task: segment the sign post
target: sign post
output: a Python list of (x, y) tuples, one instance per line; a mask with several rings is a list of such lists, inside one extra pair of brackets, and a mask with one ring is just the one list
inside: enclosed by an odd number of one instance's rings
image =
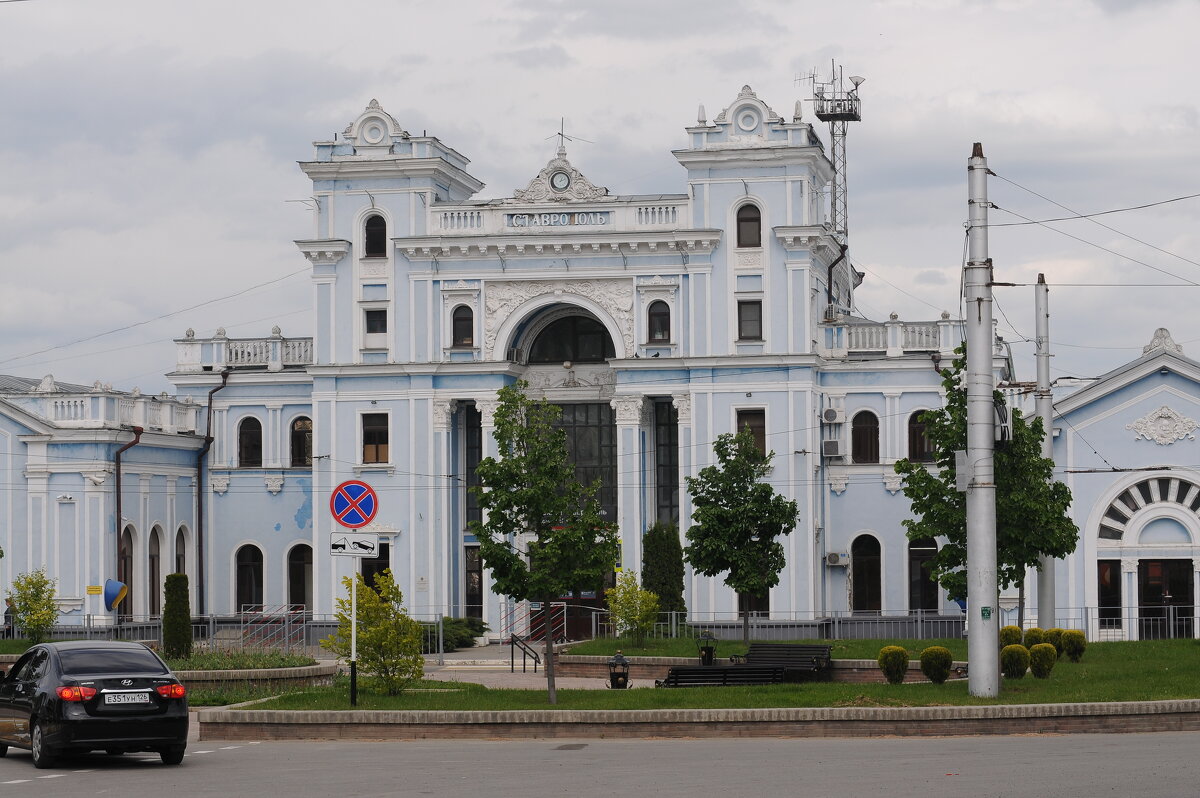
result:
[[(330, 503), (331, 514), (338, 524), (350, 530), (355, 530), (369, 524), (374, 518), (378, 510), (377, 496), (373, 488), (360, 480), (349, 480), (338, 485), (331, 494)], [(378, 556), (378, 535), (348, 532), (343, 534), (334, 532), (331, 536), (330, 551), (331, 556), (345, 556), (359, 558)], [(359, 576), (357, 571), (351, 581), (351, 613), (350, 700), (351, 706), (357, 706), (357, 585)]]

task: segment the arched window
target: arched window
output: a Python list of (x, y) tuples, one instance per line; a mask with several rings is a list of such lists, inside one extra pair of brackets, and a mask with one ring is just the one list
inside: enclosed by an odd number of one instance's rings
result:
[(161, 561), (161, 530), (156, 525), (151, 531), (148, 546), (148, 571), (147, 575), (148, 591), (148, 615), (153, 616), (161, 615), (161, 594), (162, 584)]
[(379, 215), (372, 215), (366, 219), (364, 226), (364, 257), (386, 257), (386, 247), (387, 231), (385, 219)]
[(312, 467), (312, 447), (313, 427), (311, 419), (301, 416), (292, 421), (290, 432), (290, 449), (291, 455), (290, 460), (292, 468)]
[(134, 597), (134, 587), (133, 582), (134, 566), (133, 543), (133, 530), (131, 526), (126, 526), (121, 533), (118, 544), (118, 559), (117, 580), (125, 585), (127, 589), (126, 596), (117, 606), (120, 619), (127, 619), (131, 616)]
[(298, 544), (292, 548), (288, 555), (288, 604), (294, 606), (302, 606), (305, 611), (312, 610), (312, 582), (313, 554), (311, 546), (304, 544)]
[(881, 609), (881, 549), (879, 541), (873, 536), (864, 534), (854, 539), (851, 549), (851, 563), (852, 611), (864, 613), (878, 613)]
[(187, 574), (186, 565), (187, 561), (186, 554), (186, 534), (182, 525), (177, 531), (175, 538), (174, 557), (174, 573)]
[(666, 302), (659, 300), (651, 303), (648, 309), (648, 340), (651, 344), (670, 342), (671, 330), (670, 309)]
[(737, 233), (737, 247), (746, 248), (761, 247), (761, 213), (757, 206), (750, 204), (745, 204), (738, 209), (736, 217)]
[(596, 319), (586, 316), (569, 316), (552, 322), (539, 333), (530, 350), (529, 363), (599, 363), (616, 356), (612, 340), (604, 326)]
[(466, 306), (460, 306), (454, 309), (452, 319), (452, 345), (456, 347), (473, 347), (473, 312), (471, 308)]
[(926, 425), (922, 418), (926, 411), (917, 411), (910, 416), (908, 422), (908, 459), (913, 462), (933, 462), (935, 458), (932, 444), (926, 436)]
[(851, 427), (851, 451), (853, 463), (879, 463), (879, 424), (877, 416), (869, 411), (861, 411), (854, 416)]
[(917, 539), (909, 542), (908, 552), (909, 608), (911, 612), (922, 610), (938, 610), (938, 587), (931, 575), (932, 561), (937, 552), (936, 542), (930, 538)]
[(262, 426), (260, 421), (253, 417), (246, 417), (240, 423), (238, 429), (238, 466), (245, 468), (255, 468), (262, 467)]
[(243, 545), (236, 554), (235, 597), (235, 612), (261, 610), (263, 601), (263, 558), (261, 550), (252, 545)]

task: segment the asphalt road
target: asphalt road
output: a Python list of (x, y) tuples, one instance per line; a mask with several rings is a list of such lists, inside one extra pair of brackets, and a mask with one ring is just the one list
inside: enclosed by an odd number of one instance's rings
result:
[(554, 740), (488, 741), (192, 743), (183, 765), (168, 768), (149, 755), (74, 757), (53, 771), (34, 770), (27, 752), (11, 750), (0, 762), (0, 796), (7, 798), (107, 795), (131, 798), (210, 796), (281, 798), (421, 795), (505, 798), (568, 795), (574, 798), (609, 798), (613, 796), (757, 798), (780, 796), (1007, 796), (1027, 798), (1031, 795), (1076, 796), (1194, 796), (1200, 792), (1200, 733), (903, 739)]

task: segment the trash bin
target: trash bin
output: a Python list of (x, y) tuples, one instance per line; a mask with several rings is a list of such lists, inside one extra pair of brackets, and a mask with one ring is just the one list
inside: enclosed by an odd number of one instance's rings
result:
[(628, 678), (629, 666), (628, 662), (619, 649), (614, 656), (608, 660), (609, 672), (609, 685), (610, 689), (624, 689), (628, 688), (629, 682)]
[(706, 630), (702, 632), (696, 641), (698, 649), (700, 666), (712, 666), (715, 662), (715, 650), (716, 640), (712, 633)]

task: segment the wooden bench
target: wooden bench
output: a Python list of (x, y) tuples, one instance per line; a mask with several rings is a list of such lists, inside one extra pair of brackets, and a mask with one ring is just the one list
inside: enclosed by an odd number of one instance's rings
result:
[(783, 683), (786, 673), (784, 667), (745, 664), (725, 666), (675, 666), (670, 668), (665, 679), (656, 681), (656, 687), (741, 686)]
[(785, 681), (792, 682), (827, 676), (831, 669), (831, 646), (811, 644), (761, 643), (751, 643), (746, 656), (735, 655), (730, 657), (731, 662), (736, 663), (735, 667), (763, 666), (778, 667), (785, 670)]

